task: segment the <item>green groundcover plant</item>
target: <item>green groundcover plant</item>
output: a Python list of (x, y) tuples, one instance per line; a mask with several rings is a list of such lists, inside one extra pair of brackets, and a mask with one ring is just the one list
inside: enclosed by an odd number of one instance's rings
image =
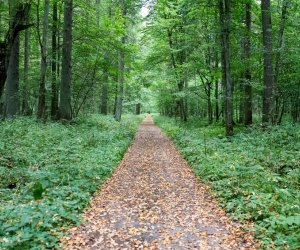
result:
[(254, 222), (254, 231), (257, 238), (261, 240), (263, 249), (300, 249), (300, 244), (300, 127), (291, 125), (276, 126), (264, 129), (260, 127), (238, 128), (235, 136), (231, 138), (223, 137), (223, 129), (221, 125), (205, 126), (203, 122), (196, 119), (184, 124), (169, 118), (161, 117), (156, 117), (156, 122), (168, 135), (172, 137), (183, 155), (192, 166), (195, 172), (202, 180), (210, 185), (224, 207), (234, 220), (246, 220)]
[(141, 117), (133, 116), (125, 116), (120, 124), (112, 118), (96, 115), (91, 115), (77, 120), (68, 125), (52, 122), (40, 123), (31, 118), (19, 118), (1, 122), (0, 137), (0, 249), (50, 249), (57, 248), (58, 240), (67, 230), (71, 226), (77, 224), (80, 220), (80, 214), (88, 204), (91, 196), (105, 179), (110, 176), (114, 168), (121, 159), (128, 146), (132, 140)]

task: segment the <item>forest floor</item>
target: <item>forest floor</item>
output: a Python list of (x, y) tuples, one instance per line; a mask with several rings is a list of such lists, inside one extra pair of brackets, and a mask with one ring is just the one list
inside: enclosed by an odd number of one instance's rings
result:
[(92, 200), (90, 206), (83, 215), (84, 223), (77, 227), (72, 229), (69, 237), (64, 237), (61, 241), (65, 249), (255, 249), (254, 240), (251, 234), (244, 231), (241, 224), (232, 222), (210, 193), (209, 189), (196, 177), (191, 168), (182, 157), (171, 141), (153, 122), (149, 115), (140, 126), (133, 142), (123, 160), (115, 171), (112, 177), (103, 184)]

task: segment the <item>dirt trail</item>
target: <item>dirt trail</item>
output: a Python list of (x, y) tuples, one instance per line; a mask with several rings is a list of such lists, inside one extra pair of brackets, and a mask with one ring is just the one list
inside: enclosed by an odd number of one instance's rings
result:
[(91, 207), (84, 213), (84, 218), (87, 222), (78, 227), (71, 230), (71, 236), (62, 240), (66, 245), (66, 249), (161, 249), (165, 250), (170, 249), (254, 249), (251, 236), (242, 232), (239, 225), (230, 221), (223, 210), (219, 207), (217, 202), (211, 196), (208, 190), (193, 174), (189, 165), (184, 161), (172, 142), (154, 123), (149, 115), (140, 126), (133, 143), (111, 179), (105, 182), (91, 203)]

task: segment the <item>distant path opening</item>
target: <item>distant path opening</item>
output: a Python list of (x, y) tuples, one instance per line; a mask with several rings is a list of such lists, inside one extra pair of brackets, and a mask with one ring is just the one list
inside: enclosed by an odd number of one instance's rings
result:
[(103, 184), (91, 203), (91, 207), (84, 213), (84, 218), (87, 222), (78, 227), (71, 230), (71, 237), (62, 239), (68, 249), (175, 249), (253, 249), (250, 235), (244, 234), (240, 228), (239, 224), (231, 222), (225, 213), (211, 196), (208, 190), (193, 173), (190, 167), (184, 160), (171, 141), (154, 123), (151, 116), (147, 116), (139, 127), (138, 131), (132, 144), (124, 158), (111, 178)]

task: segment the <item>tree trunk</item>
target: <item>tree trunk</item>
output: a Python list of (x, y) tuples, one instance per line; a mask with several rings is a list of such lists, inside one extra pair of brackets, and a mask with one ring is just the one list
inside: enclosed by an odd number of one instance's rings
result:
[(281, 18), (279, 31), (278, 35), (278, 39), (277, 50), (275, 58), (275, 69), (274, 86), (275, 106), (273, 121), (273, 123), (279, 123), (279, 120), (281, 116), (280, 113), (280, 106), (278, 88), (279, 75), (281, 58), (281, 52), (283, 45), (283, 39), (286, 21), (287, 19), (287, 10), (290, 3), (290, 0), (284, 0), (282, 4), (282, 13)]
[(19, 35), (15, 38), (14, 43), (11, 52), (7, 74), (6, 89), (6, 98), (5, 102), (6, 112), (5, 111), (6, 117), (11, 118), (17, 115), (19, 111), (19, 50), (20, 46), (19, 39)]
[(212, 86), (211, 88), (211, 84), (210, 81), (207, 85), (207, 90), (208, 106), (208, 123), (211, 124), (213, 123), (213, 110), (211, 98), (211, 92)]
[[(28, 19), (30, 9), (31, 5), (30, 3), (19, 3), (13, 16), (11, 16), (11, 20), (9, 29), (5, 37), (4, 41), (0, 41), (0, 97), (2, 97), (5, 84), (7, 76), (7, 72), (12, 49), (15, 43), (14, 42), (15, 40), (18, 36), (19, 32), (28, 28), (32, 26), (32, 25), (25, 23)], [(13, 1), (10, 1), (11, 5)]]
[(233, 136), (233, 89), (232, 82), (230, 74), (230, 42), (229, 37), (230, 29), (229, 31), (230, 22), (230, 18), (231, 0), (219, 0), (220, 20), (221, 32), (222, 62), (221, 60), (222, 68), (222, 73), (223, 97), (223, 103), (224, 107), (223, 114), (225, 124), (226, 132), (226, 136)]
[(107, 67), (104, 67), (104, 71), (102, 87), (101, 98), (101, 102), (100, 113), (104, 115), (107, 115), (108, 113), (108, 86), (109, 76), (108, 72)]
[(71, 69), (72, 47), (72, 34), (73, 12), (73, 0), (66, 0), (64, 8), (64, 28), (63, 35), (62, 58), (62, 66), (61, 79), (60, 92), (59, 115), (59, 119), (72, 120), (71, 103)]
[[(215, 121), (218, 122), (219, 120), (219, 80), (216, 80), (215, 83), (215, 94), (214, 92), (215, 100)], [(219, 59), (218, 54), (216, 49), (215, 51), (215, 63), (214, 70), (217, 71), (219, 66)]]
[[(118, 81), (117, 92), (116, 103), (115, 118), (117, 121), (121, 121), (122, 111), (123, 101), (124, 91), (125, 71), (125, 52), (124, 47), (126, 43), (126, 34), (124, 34), (121, 40), (123, 48), (120, 48), (119, 54), (118, 71)], [(127, 12), (125, 0), (123, 0), (122, 3), (122, 14), (123, 18), (126, 18)], [(126, 23), (124, 23), (125, 28), (126, 27)]]
[[(46, 84), (47, 64), (47, 56), (48, 42), (48, 38), (49, 8), (49, 0), (44, 0), (44, 10), (43, 25), (43, 29), (42, 40), (39, 35), (41, 51), (41, 73), (40, 77), (39, 94), (38, 107), (38, 111), (37, 115), (38, 119), (45, 119), (46, 115)], [(39, 19), (38, 17), (38, 21), (39, 23)]]
[[(117, 90), (116, 103), (115, 118), (117, 121), (121, 121), (122, 111), (123, 102), (124, 88), (124, 80), (125, 62), (125, 53), (123, 48), (121, 48), (119, 54), (119, 59), (118, 72), (119, 70), (118, 77), (118, 83)], [(125, 44), (125, 35), (122, 39), (122, 43)]]
[(58, 1), (54, 0), (53, 5), (52, 35), (52, 60), (51, 64), (52, 72), (51, 96), (51, 118), (53, 119), (57, 119), (58, 113), (58, 99), (57, 80), (57, 63), (58, 59), (57, 57), (58, 43), (57, 45), (58, 39), (58, 13), (57, 2)]
[(237, 115), (238, 119), (238, 123), (244, 123), (244, 97), (245, 99), (244, 94), (244, 78), (243, 80), (244, 75), (242, 75), (240, 80), (239, 81), (239, 101), (238, 105), (239, 103), (238, 111), (239, 111)]
[(137, 103), (139, 104), (136, 104), (136, 115), (140, 115), (141, 113), (141, 103)]
[(247, 3), (246, 6), (246, 23), (245, 21), (246, 27), (246, 36), (244, 42), (244, 51), (246, 64), (246, 68), (244, 74), (245, 83), (244, 84), (244, 125), (248, 125), (252, 124), (252, 93), (252, 86), (251, 81), (252, 77), (251, 72), (251, 62), (250, 64), (251, 56), (251, 36), (250, 36), (252, 28), (252, 22), (251, 3)]
[(263, 79), (264, 83), (263, 97), (262, 118), (262, 123), (266, 125), (266, 124), (270, 123), (271, 119), (271, 115), (273, 110), (273, 96), (274, 84), (273, 61), (273, 50), (272, 52), (273, 47), (272, 40), (272, 30), (271, 11), (270, 0), (261, 0), (262, 23), (263, 38), (264, 54), (264, 75)]
[[(20, 43), (19, 36), (18, 33), (14, 40), (10, 55), (7, 74), (6, 85), (6, 95), (5, 106), (6, 110), (5, 113), (6, 117), (11, 118), (12, 118), (18, 114), (19, 110), (19, 74), (19, 61)], [(10, 16), (11, 20), (13, 20), (14, 17), (17, 11), (18, 5), (16, 0), (12, 1), (10, 1), (9, 6)], [(11, 21), (10, 20), (10, 27), (13, 27), (13, 21)]]
[(22, 114), (27, 115), (31, 115), (31, 112), (29, 106), (29, 92), (28, 83), (29, 83), (28, 79), (30, 63), (30, 31), (28, 28), (25, 32), (24, 47), (24, 75), (23, 80), (24, 78), (24, 84), (22, 96)]
[[(100, 112), (101, 114), (106, 115), (108, 114), (108, 89), (109, 73), (109, 69), (108, 65), (109, 63), (109, 59), (107, 51), (104, 51), (103, 54), (104, 64), (103, 71), (102, 88), (101, 95)], [(98, 5), (97, 22), (98, 28), (100, 25), (100, 14), (99, 10), (100, 6), (100, 0), (96, 0), (96, 4)], [(109, 11), (109, 15), (111, 18), (111, 11), (109, 6), (108, 13)]]

